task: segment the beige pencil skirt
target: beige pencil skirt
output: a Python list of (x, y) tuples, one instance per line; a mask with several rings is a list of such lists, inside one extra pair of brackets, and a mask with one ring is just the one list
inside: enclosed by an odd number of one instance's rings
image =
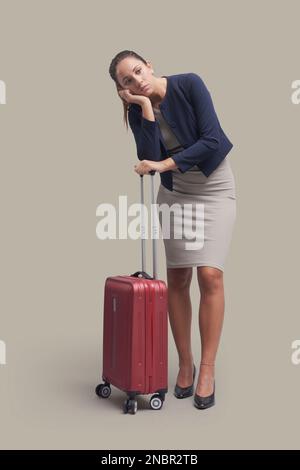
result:
[(172, 170), (173, 176), (173, 191), (169, 190), (160, 184), (156, 200), (161, 231), (165, 249), (167, 268), (173, 268), (203, 266), (209, 266), (217, 268), (223, 271), (231, 240), (236, 216), (236, 193), (234, 177), (228, 155), (208, 177), (195, 166), (182, 174), (178, 169)]

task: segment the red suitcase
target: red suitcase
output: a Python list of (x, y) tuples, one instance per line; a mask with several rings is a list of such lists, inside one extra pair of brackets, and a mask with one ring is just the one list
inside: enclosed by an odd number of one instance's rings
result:
[[(167, 392), (168, 374), (168, 336), (167, 287), (164, 281), (157, 279), (157, 263), (155, 230), (159, 230), (155, 224), (156, 217), (150, 218), (154, 220), (152, 228), (153, 250), (153, 278), (145, 272), (145, 250), (143, 215), (141, 224), (142, 232), (142, 270), (131, 275), (108, 277), (105, 282), (104, 299), (103, 338), (103, 367), (102, 378), (104, 382), (96, 387), (96, 393), (99, 397), (107, 398), (111, 395), (111, 384), (127, 393), (127, 398), (123, 406), (123, 412), (135, 414), (137, 410), (137, 403), (136, 396), (140, 394), (154, 394), (150, 400), (150, 407), (156, 410), (161, 409)], [(154, 210), (154, 176), (152, 171), (151, 182), (152, 207)], [(141, 175), (141, 201), (144, 205), (143, 177)]]

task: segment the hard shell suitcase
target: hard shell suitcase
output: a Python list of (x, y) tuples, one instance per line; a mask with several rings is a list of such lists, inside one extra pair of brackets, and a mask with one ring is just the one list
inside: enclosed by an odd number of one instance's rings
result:
[[(136, 396), (140, 394), (154, 394), (150, 400), (150, 407), (156, 410), (161, 409), (168, 389), (168, 338), (167, 287), (164, 281), (157, 279), (156, 229), (157, 231), (156, 216), (152, 217), (153, 261), (153, 278), (145, 272), (145, 254), (144, 219), (142, 210), (141, 232), (142, 252), (142, 270), (131, 275), (108, 277), (105, 282), (104, 297), (103, 338), (103, 365), (102, 378), (104, 382), (96, 387), (96, 394), (103, 398), (108, 398), (111, 393), (111, 384), (127, 393), (127, 398), (123, 406), (123, 412), (135, 414), (137, 410), (137, 403)], [(154, 172), (151, 172), (151, 192), (152, 208), (154, 211)], [(144, 206), (144, 195), (143, 176), (141, 176), (141, 197), (142, 209)]]

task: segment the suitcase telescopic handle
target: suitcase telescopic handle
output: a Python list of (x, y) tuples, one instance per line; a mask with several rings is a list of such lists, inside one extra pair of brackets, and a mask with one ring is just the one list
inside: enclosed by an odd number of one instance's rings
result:
[[(156, 235), (158, 232), (157, 216), (155, 202), (154, 179), (155, 172), (156, 171), (152, 170), (148, 173), (151, 175), (151, 219), (152, 248), (153, 270), (153, 279), (157, 279), (157, 240)], [(145, 272), (145, 234), (144, 211), (144, 180), (143, 175), (140, 175), (140, 181), (141, 203), (142, 210), (141, 213), (141, 250), (142, 272)]]

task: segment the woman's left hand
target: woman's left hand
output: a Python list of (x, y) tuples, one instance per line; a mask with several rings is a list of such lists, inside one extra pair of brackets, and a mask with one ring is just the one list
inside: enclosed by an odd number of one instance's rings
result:
[(161, 174), (162, 170), (163, 172), (164, 166), (162, 162), (158, 162), (146, 160), (142, 160), (140, 163), (134, 166), (134, 171), (140, 175), (148, 174), (151, 170), (154, 170)]

